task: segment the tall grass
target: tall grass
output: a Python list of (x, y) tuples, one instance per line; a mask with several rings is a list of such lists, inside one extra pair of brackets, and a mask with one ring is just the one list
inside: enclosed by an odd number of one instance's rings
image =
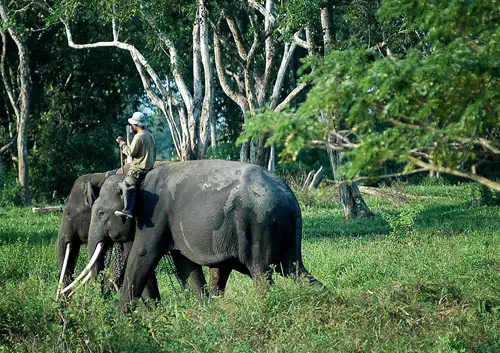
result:
[[(58, 278), (54, 247), (61, 215), (37, 216), (22, 208), (7, 209), (0, 219), (0, 352), (326, 352), (500, 352), (500, 207), (474, 205), (468, 186), (429, 185), (424, 188), (398, 186), (408, 197), (406, 202), (383, 198), (367, 197), (367, 203), (378, 216), (368, 220), (345, 222), (340, 205), (327, 201), (324, 194), (307, 196), (303, 205), (304, 227), (303, 253), (306, 267), (330, 288), (331, 296), (316, 292), (311, 288), (277, 276), (274, 287), (262, 286), (237, 273), (231, 274), (226, 295), (203, 304), (183, 291), (168, 278), (171, 271), (167, 262), (163, 260), (157, 270), (163, 299), (151, 310), (140, 304), (129, 316), (117, 315), (118, 294), (103, 299), (96, 284), (90, 284), (67, 303), (53, 301)], [(83, 250), (79, 267), (83, 268), (87, 253)]]

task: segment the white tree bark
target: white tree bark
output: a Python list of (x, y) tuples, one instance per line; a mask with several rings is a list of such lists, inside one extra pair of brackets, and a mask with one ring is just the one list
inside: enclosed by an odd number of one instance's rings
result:
[(321, 16), (320, 14), (323, 39), (324, 50), (325, 56), (328, 55), (330, 48), (333, 43), (333, 34), (331, 29), (330, 20), (330, 13), (328, 5), (329, 5), (329, 0), (325, 0), (321, 9)]
[[(17, 31), (15, 27), (11, 25), (8, 11), (5, 0), (0, 0), (0, 15), (2, 22), (8, 26), (7, 31), (17, 47), (19, 64), (18, 70), (17, 83), (18, 92), (14, 92), (14, 85), (10, 84), (5, 69), (5, 45), (7, 37), (3, 32), (2, 37), (2, 41), (4, 46), (2, 50), (2, 78), (12, 106), (16, 116), (17, 124), (18, 177), (18, 181), (21, 187), (22, 198), (25, 205), (30, 205), (31, 203), (29, 188), (29, 177), (28, 154), (27, 143), (28, 145), (28, 127), (30, 110), (31, 88), (31, 74), (29, 64), (29, 59), (27, 46), (25, 41)], [(13, 80), (13, 74), (9, 77)]]
[[(267, 105), (272, 110), (282, 111), (306, 86), (306, 84), (300, 84), (281, 101), (285, 78), (290, 68), (290, 64), (298, 41), (302, 41), (298, 32), (290, 43), (279, 43), (272, 37), (276, 24), (276, 20), (273, 14), (276, 10), (275, 0), (265, 0), (265, 7), (256, 1), (248, 1), (251, 6), (246, 13), (250, 25), (247, 33), (242, 33), (236, 22), (231, 16), (229, 12), (224, 10), (224, 3), (219, 3), (222, 8), (222, 20), (227, 24), (234, 50), (242, 63), (244, 80), (244, 88), (231, 84), (228, 73), (233, 71), (228, 68), (229, 62), (224, 60), (222, 49), (223, 34), (219, 23), (218, 30), (214, 34), (214, 40), (217, 77), (225, 94), (236, 103), (237, 103), (245, 116), (253, 116), (257, 109)], [(252, 146), (248, 143), (244, 143), (242, 147), (241, 158), (243, 160), (248, 157), (250, 162), (263, 165), (265, 161), (264, 148), (265, 136), (253, 139)], [(278, 45), (283, 45), (284, 49), (278, 72), (273, 72), (274, 63), (277, 56)], [(265, 62), (262, 70), (257, 70), (257, 52), (263, 45)], [(271, 169), (275, 164), (275, 154), (271, 153), (267, 165)], [(264, 20), (259, 22), (255, 11), (263, 16)], [(247, 37), (253, 37), (252, 42), (244, 42)], [(251, 152), (243, 150), (250, 148), (255, 149)], [(226, 41), (226, 48), (231, 44)]]
[[(204, 93), (200, 123), (198, 153), (199, 158), (204, 158), (205, 156), (207, 145), (209, 128), (209, 124), (213, 119), (214, 112), (213, 105), (214, 107), (213, 67), (211, 62), (210, 47), (210, 36), (207, 16), (207, 12), (203, 4), (203, 0), (199, 0), (198, 7), (200, 22), (200, 35), (201, 57), (204, 75)], [(212, 136), (212, 144), (214, 144), (215, 136)], [(213, 125), (212, 131), (214, 134), (215, 130)]]
[(144, 89), (154, 105), (161, 111), (167, 121), (177, 155), (182, 160), (204, 158), (210, 121), (212, 120), (214, 100), (213, 87), (213, 65), (211, 65), (210, 40), (206, 18), (206, 9), (202, 0), (198, 0), (197, 19), (193, 26), (192, 37), (193, 49), (193, 95), (189, 89), (181, 73), (179, 60), (179, 53), (171, 38), (158, 27), (152, 14), (142, 13), (143, 18), (148, 24), (157, 36), (160, 42), (166, 47), (170, 63), (170, 71), (182, 101), (177, 100), (171, 92), (171, 81), (168, 76), (163, 81), (138, 49), (133, 45), (119, 40), (119, 23), (114, 17), (112, 21), (112, 32), (113, 40), (82, 44), (77, 44), (73, 40), (69, 22), (63, 18), (62, 21), (65, 27), (67, 40), (70, 47), (77, 49), (87, 49), (101, 47), (112, 47), (128, 51), (140, 76)]

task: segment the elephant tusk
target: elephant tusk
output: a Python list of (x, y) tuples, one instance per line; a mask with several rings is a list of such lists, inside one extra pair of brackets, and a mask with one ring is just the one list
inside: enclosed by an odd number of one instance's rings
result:
[(90, 271), (79, 285), (78, 285), (68, 294), (68, 298), (69, 298), (75, 294), (76, 290), (80, 287), (84, 285), (90, 280), (92, 274)]
[(61, 271), (60, 277), (57, 290), (56, 296), (56, 300), (58, 300), (62, 290), (64, 277), (66, 273), (67, 265), (69, 259), (69, 255), (71, 250), (71, 243), (66, 244), (66, 250)]
[(72, 288), (76, 286), (85, 276), (87, 276), (96, 262), (103, 248), (103, 243), (98, 243), (93, 255), (88, 264), (84, 269), (80, 275), (70, 284), (61, 291), (61, 295), (67, 292)]

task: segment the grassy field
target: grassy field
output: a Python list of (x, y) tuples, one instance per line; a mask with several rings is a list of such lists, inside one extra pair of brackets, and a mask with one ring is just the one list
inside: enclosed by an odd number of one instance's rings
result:
[[(322, 192), (317, 195), (299, 195), (303, 205), (304, 227), (303, 253), (306, 267), (330, 288), (331, 295), (327, 296), (288, 279), (276, 278), (277, 284), (270, 288), (253, 284), (247, 277), (232, 273), (225, 297), (201, 303), (180, 290), (173, 277), (167, 261), (162, 261), (157, 271), (162, 293), (162, 301), (155, 309), (147, 311), (141, 304), (131, 315), (117, 316), (118, 294), (105, 299), (95, 284), (90, 284), (66, 304), (54, 301), (57, 282), (57, 267), (55, 257), (55, 243), (61, 214), (40, 216), (21, 208), (3, 209), (0, 218), (0, 352), (308, 352), (500, 352), (500, 207), (474, 205), (469, 186), (431, 186), (401, 186), (397, 189), (388, 189), (386, 197), (366, 196), (367, 203), (377, 216), (372, 219), (354, 222), (344, 221), (341, 207)], [(83, 250), (79, 267), (83, 268), (87, 253)]]

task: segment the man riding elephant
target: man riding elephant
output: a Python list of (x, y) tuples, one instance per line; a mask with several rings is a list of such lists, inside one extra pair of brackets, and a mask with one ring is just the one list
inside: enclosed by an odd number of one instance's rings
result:
[(156, 157), (155, 141), (152, 135), (147, 129), (147, 124), (145, 114), (136, 111), (128, 121), (132, 128), (136, 133), (129, 147), (121, 135), (116, 140), (120, 147), (122, 153), (132, 158), (127, 174), (121, 186), (123, 196), (124, 206), (123, 210), (116, 210), (113, 214), (132, 219), (135, 201), (136, 191), (144, 179), (146, 173), (153, 168)]
[(261, 167), (243, 163), (219, 160), (202, 160), (165, 164), (156, 168), (147, 174), (139, 195), (135, 223), (128, 219), (122, 220), (111, 214), (123, 204), (119, 192), (122, 182), (120, 176), (113, 176), (106, 180), (92, 210), (89, 232), (89, 263), (77, 279), (63, 290), (63, 294), (78, 286), (83, 277), (90, 275), (95, 279), (102, 268), (100, 264), (103, 253), (112, 243), (134, 241), (127, 263), (121, 293), (121, 309), (126, 311), (132, 300), (139, 297), (163, 255), (170, 252), (182, 260), (185, 268), (181, 273), (190, 274), (204, 266), (218, 269), (217, 283), (224, 285), (231, 271), (235, 270), (245, 274), (257, 281), (262, 278), (273, 284), (272, 272), (297, 279), (302, 278), (308, 283), (321, 290), (325, 289), (324, 285), (310, 274), (303, 265), (301, 248), (302, 232), (302, 218), (299, 204), (291, 189), (278, 178)]

